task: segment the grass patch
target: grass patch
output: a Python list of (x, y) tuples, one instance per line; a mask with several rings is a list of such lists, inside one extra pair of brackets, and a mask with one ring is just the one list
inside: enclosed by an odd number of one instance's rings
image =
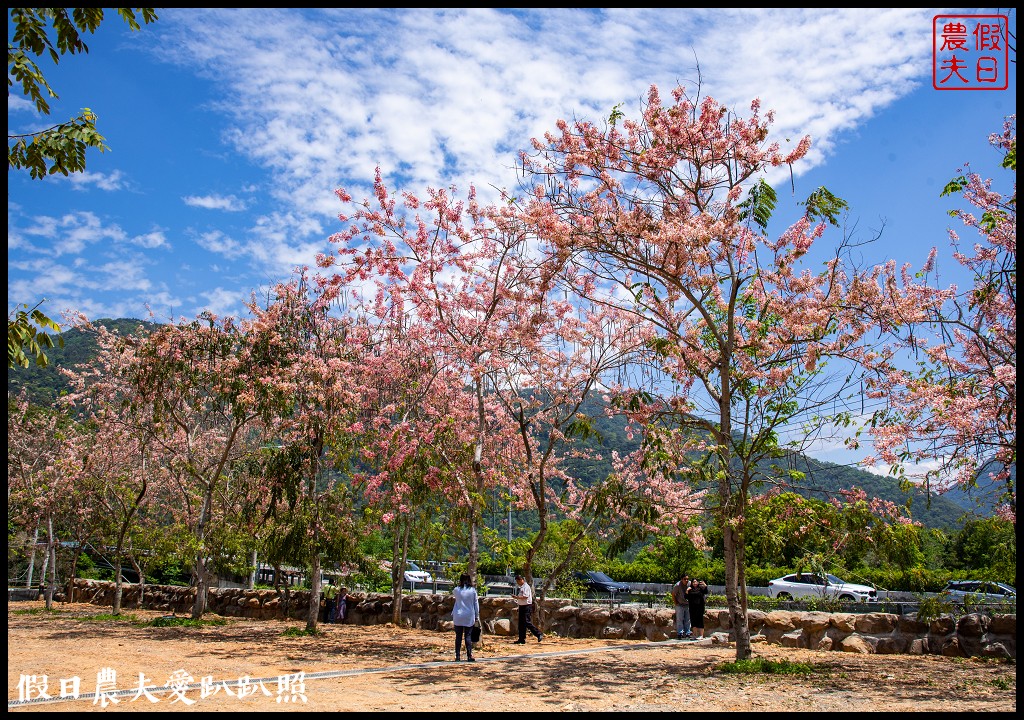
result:
[(51, 615), (61, 613), (60, 609), (55, 608), (48, 609), (44, 607), (39, 608), (21, 609), (12, 611), (12, 615), (34, 615), (49, 614)]
[(1007, 690), (1011, 689), (1012, 684), (1010, 680), (1006, 678), (995, 678), (989, 682), (995, 687), (1000, 690)]
[(205, 619), (194, 619), (187, 617), (181, 617), (174, 616), (170, 617), (159, 617), (149, 621), (141, 623), (145, 627), (191, 627), (222, 626), (226, 624), (226, 620), (221, 618)]
[(73, 618), (82, 622), (95, 622), (112, 621), (137, 623), (138, 619), (135, 615), (128, 613), (124, 613), (117, 615), (110, 613), (100, 613), (102, 614), (84, 616)]
[(325, 634), (324, 632), (319, 629), (310, 629), (295, 627), (291, 627), (282, 632), (282, 637), (295, 637), (318, 636)]
[(809, 674), (815, 672), (815, 668), (809, 664), (782, 660), (776, 661), (763, 658), (755, 658), (719, 664), (717, 668), (720, 672), (736, 674), (781, 674), (796, 675)]

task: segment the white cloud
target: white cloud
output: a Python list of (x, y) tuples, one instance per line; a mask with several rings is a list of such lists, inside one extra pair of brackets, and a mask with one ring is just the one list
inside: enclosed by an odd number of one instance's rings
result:
[(126, 260), (106, 263), (96, 268), (99, 283), (98, 287), (104, 287), (114, 283), (120, 290), (128, 292), (135, 291), (149, 291), (152, 287), (151, 281), (143, 275), (141, 266), (136, 262)]
[[(776, 115), (775, 135), (783, 142), (811, 134), (815, 144), (800, 172), (821, 163), (846, 134), (929, 78), (932, 10), (922, 9), (706, 9), (615, 8), (591, 10), (568, 8), (518, 9), (170, 9), (146, 33), (159, 39), (148, 46), (189, 73), (197, 73), (217, 83), (217, 104), (205, 106), (211, 131), (226, 141), (225, 163), (237, 159), (262, 171), (261, 179), (204, 177), (200, 188), (181, 185), (168, 194), (191, 207), (230, 212), (237, 225), (203, 228), (193, 242), (213, 257), (175, 258), (179, 266), (192, 265), (196, 277), (215, 261), (248, 286), (252, 280), (267, 285), (286, 278), (296, 266), (313, 265), (316, 252), (330, 251), (325, 236), (342, 229), (335, 216), (343, 209), (332, 191), (344, 185), (357, 201), (368, 195), (375, 167), (380, 166), (389, 189), (422, 193), (425, 186), (477, 186), (483, 201), (494, 197), (490, 185), (515, 188), (515, 155), (564, 117), (603, 121), (618, 103), (633, 118), (653, 83), (667, 102), (676, 83), (715, 97), (744, 114), (755, 96)], [(109, 251), (104, 244), (129, 242), (146, 249), (171, 249), (164, 230), (141, 230), (155, 225), (153, 217), (126, 232), (122, 213), (116, 223), (94, 212), (73, 212), (12, 224), (9, 199), (8, 252), (84, 257), (88, 248)], [(69, 178), (73, 188), (125, 189), (125, 176), (116, 171), (83, 173)], [(204, 297), (217, 312), (248, 293), (219, 288)], [(9, 113), (34, 110), (29, 103), (9, 93)], [(104, 261), (91, 258), (76, 271), (95, 274)], [(175, 311), (183, 305), (168, 295), (160, 303)], [(93, 300), (93, 307), (111, 312), (118, 306)], [(199, 192), (232, 187), (237, 194)], [(257, 203), (258, 188), (270, 194)], [(151, 280), (150, 295), (160, 287)]]
[(59, 179), (63, 179), (71, 183), (72, 187), (77, 190), (84, 190), (91, 186), (107, 191), (123, 190), (126, 186), (122, 173), (116, 170), (108, 174), (88, 171), (73, 173), (66, 177), (61, 175), (51, 176)]
[(209, 195), (205, 196), (187, 196), (183, 198), (184, 203), (191, 207), (197, 207), (206, 209), (223, 210), (231, 212), (239, 212), (246, 209), (246, 203), (238, 198), (234, 195), (223, 196), (219, 195)]
[[(88, 247), (102, 241), (118, 242), (127, 239), (127, 234), (116, 224), (104, 225), (101, 219), (91, 212), (81, 211), (68, 213), (60, 217), (39, 216), (32, 219), (31, 224), (20, 228), (20, 241), (22, 249), (29, 245), (34, 252), (45, 252), (54, 256), (73, 255), (81, 253)], [(45, 247), (38, 246), (37, 240), (45, 242)]]
[(20, 94), (13, 94), (9, 92), (8, 97), (8, 113), (23, 112), (30, 112), (37, 115), (35, 104)]
[(159, 230), (155, 230), (141, 235), (134, 236), (129, 240), (133, 244), (148, 249), (165, 248), (169, 248), (170, 246), (163, 231)]
[(241, 304), (249, 299), (251, 293), (217, 287), (212, 290), (200, 293), (201, 297), (205, 298), (205, 302), (195, 308), (195, 316), (204, 311), (208, 311), (218, 316), (236, 315)]
[(242, 248), (241, 244), (218, 230), (211, 231), (199, 234), (196, 239), (196, 243), (201, 247), (209, 252), (230, 257), (237, 257), (241, 252)]
[[(331, 191), (343, 184), (367, 187), (378, 164), (392, 183), (419, 193), (425, 185), (514, 185), (514, 154), (562, 118), (581, 116), (600, 121), (621, 101), (635, 114), (651, 83), (659, 85), (665, 98), (678, 81), (695, 88), (698, 61), (703, 95), (709, 93), (745, 112), (755, 96), (776, 113), (778, 137), (796, 140), (810, 132), (817, 144), (805, 169), (822, 160), (841, 134), (910, 90), (928, 76), (932, 12), (921, 9), (858, 10), (810, 9), (665, 10), (656, 8), (592, 10), (573, 9), (505, 10), (491, 8), (442, 10), (418, 8), (399, 11), (372, 9), (310, 11), (192, 10), (167, 13), (161, 18), (176, 39), (160, 48), (181, 64), (195, 64), (224, 83), (223, 110), (235, 119), (227, 137), (241, 153), (272, 171), (275, 196), (291, 208), (332, 215), (339, 211)], [(296, 37), (303, 38), (302, 52), (296, 52)]]

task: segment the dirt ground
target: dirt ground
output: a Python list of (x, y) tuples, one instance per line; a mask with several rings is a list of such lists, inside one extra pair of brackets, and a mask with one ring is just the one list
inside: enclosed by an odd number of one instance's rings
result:
[[(617, 641), (545, 637), (544, 643), (513, 644), (513, 638), (484, 637), (475, 663), (454, 662), (454, 634), (375, 626), (330, 625), (317, 637), (283, 635), (290, 628), (303, 629), (301, 622), (227, 619), (224, 625), (200, 627), (146, 627), (128, 622), (93, 619), (110, 609), (81, 604), (55, 605), (56, 611), (46, 613), (41, 602), (11, 602), (8, 606), (8, 709), (18, 711), (329, 711), (676, 711), (687, 707), (706, 711), (972, 711), (1016, 711), (1016, 667), (1014, 662), (929, 656), (860, 655), (755, 645), (755, 658), (785, 659), (811, 665), (811, 674), (729, 674), (718, 667), (736, 659), (733, 646), (712, 646), (709, 639), (698, 643)], [(140, 622), (162, 616), (160, 612), (128, 610)], [(77, 701), (74, 696), (74, 677), (80, 678)], [(43, 693), (55, 699), (41, 702)]]

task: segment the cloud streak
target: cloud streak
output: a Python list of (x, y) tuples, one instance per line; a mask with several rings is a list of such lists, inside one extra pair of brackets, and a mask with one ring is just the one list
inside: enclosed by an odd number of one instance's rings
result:
[[(9, 214), (9, 261), (46, 253), (58, 258), (79, 257), (77, 286), (54, 269), (54, 285), (65, 289), (64, 301), (98, 309), (105, 316), (140, 315), (148, 296), (164, 292), (174, 272), (180, 280), (161, 304), (187, 313), (205, 308), (226, 311), (232, 299), (287, 277), (297, 265), (314, 265), (316, 252), (331, 251), (325, 237), (340, 229), (335, 188), (346, 187), (356, 199), (369, 194), (375, 167), (380, 166), (390, 187), (422, 194), (425, 186), (458, 186), (461, 196), (474, 183), (484, 200), (494, 195), (491, 186), (516, 188), (515, 156), (562, 118), (604, 121), (615, 106), (634, 117), (652, 84), (666, 97), (676, 83), (722, 100), (744, 115), (755, 96), (776, 115), (775, 134), (783, 145), (809, 133), (816, 143), (800, 172), (822, 163), (844, 135), (930, 78), (931, 11), (921, 9), (855, 10), (825, 9), (428, 9), (164, 9), (159, 21), (130, 39), (132, 51), (145, 50), (188, 78), (210, 82), (211, 93), (196, 92), (193, 106), (180, 108), (182, 122), (203, 122), (201, 136), (223, 144), (201, 150), (245, 169), (245, 177), (208, 175), (170, 195), (179, 210), (171, 217), (148, 216), (140, 227), (129, 227), (120, 211), (107, 216), (58, 208), (37, 219)], [(114, 247), (166, 254), (159, 264), (137, 255), (141, 272), (151, 273), (148, 290), (132, 275), (133, 296), (103, 301), (104, 268)], [(130, 191), (144, 204), (164, 190), (158, 169), (150, 179), (119, 169), (77, 175), (70, 186), (114, 195)], [(9, 115), (31, 109), (9, 95)], [(203, 292), (204, 272), (215, 276), (218, 290)], [(241, 284), (237, 292), (225, 284), (228, 277)]]

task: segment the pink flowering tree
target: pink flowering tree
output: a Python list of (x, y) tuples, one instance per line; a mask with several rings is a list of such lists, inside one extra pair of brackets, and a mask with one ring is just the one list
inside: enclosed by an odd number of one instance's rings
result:
[[(389, 193), (378, 170), (373, 201), (367, 200), (341, 219), (352, 225), (331, 239), (341, 246), (337, 257), (322, 258), (321, 266), (334, 269), (339, 282), (373, 281), (379, 302), (414, 319), (422, 334), (421, 354), (430, 357), (433, 375), (453, 391), (450, 407), (465, 411), (451, 431), (466, 439), (434, 444), (462, 508), (466, 509), (469, 528), (469, 570), (474, 574), (479, 553), (478, 530), (489, 488), (500, 481), (520, 504), (537, 511), (539, 530), (530, 543), (523, 572), (529, 578), (534, 557), (544, 543), (553, 508), (571, 515), (613, 505), (610, 492), (604, 492), (605, 503), (588, 503), (587, 498), (601, 491), (582, 487), (565, 470), (564, 457), (588, 452), (578, 441), (592, 431), (592, 424), (582, 411), (585, 401), (602, 386), (603, 378), (626, 360), (639, 340), (613, 311), (583, 302), (571, 302), (565, 289), (573, 282), (553, 268), (552, 259), (536, 252), (536, 247), (513, 206), (480, 206), (472, 189), (464, 201), (443, 190), (429, 190), (426, 201), (405, 193), (402, 206)], [(344, 203), (352, 200), (344, 191), (337, 192)], [(465, 462), (465, 449), (471, 450), (471, 462)], [(569, 501), (559, 506), (562, 490)]]
[[(425, 201), (406, 193), (401, 207), (389, 193), (377, 169), (374, 202), (367, 200), (339, 217), (350, 226), (330, 239), (339, 246), (338, 255), (321, 259), (321, 266), (335, 270), (334, 282), (348, 284), (360, 281), (372, 286), (374, 316), (393, 318), (392, 327), (408, 327), (415, 332), (419, 356), (429, 364), (429, 383), (416, 383), (420, 387), (432, 387), (432, 394), (413, 399), (429, 433), (429, 417), (437, 415), (422, 402), (441, 397), (460, 414), (446, 427), (438, 426), (447, 442), (436, 447), (440, 467), (445, 467), (450, 492), (466, 515), (469, 573), (475, 577), (480, 551), (481, 520), (488, 491), (502, 475), (511, 429), (498, 406), (489, 379), (506, 361), (502, 350), (513, 347), (517, 339), (502, 332), (508, 318), (518, 316), (521, 300), (531, 292), (532, 277), (523, 265), (522, 239), (489, 221), (486, 210), (479, 206), (472, 190), (466, 202), (458, 201), (446, 190), (429, 190)], [(341, 189), (337, 195), (346, 204), (352, 198)]]
[(101, 511), (108, 527), (108, 545), (112, 546), (115, 589), (112, 612), (116, 615), (121, 612), (123, 589), (122, 565), (129, 557), (139, 572), (140, 597), (146, 580), (136, 557), (135, 537), (142, 533), (147, 506), (159, 495), (161, 500), (174, 502), (167, 496), (173, 492), (158, 438), (164, 430), (153, 415), (154, 406), (139, 395), (136, 381), (138, 369), (137, 351), (146, 333), (141, 327), (134, 335), (123, 336), (80, 317), (73, 323), (78, 331), (95, 335), (98, 348), (97, 356), (88, 364), (62, 369), (72, 391), (59, 401), (81, 419), (89, 431), (78, 436), (76, 443), (67, 448), (69, 470), (73, 468), (76, 484), (90, 490), (90, 499)]
[(407, 321), (392, 315), (386, 322), (378, 322), (372, 349), (363, 366), (365, 380), (359, 458), (362, 469), (355, 478), (370, 511), (391, 535), (391, 573), (394, 622), (401, 622), (401, 592), (413, 533), (422, 541), (432, 523), (441, 519), (448, 524), (446, 535), (453, 540), (463, 538), (464, 518), (473, 517), (476, 509), (467, 493), (472, 489), (473, 399), (458, 377), (446, 367), (434, 348), (432, 328), (412, 317)]
[(536, 182), (522, 215), (557, 258), (580, 277), (575, 284), (581, 294), (631, 318), (645, 338), (646, 355), (627, 379), (618, 400), (644, 434), (646, 471), (715, 490), (706, 499), (724, 538), (727, 600), (739, 659), (750, 657), (744, 565), (745, 517), (752, 491), (762, 484), (791, 482), (801, 477), (783, 465), (789, 453), (803, 449), (837, 401), (850, 391), (839, 363), (867, 328), (843, 309), (851, 284), (836, 253), (816, 273), (804, 267), (812, 247), (846, 205), (823, 188), (804, 201), (801, 216), (775, 240), (766, 235), (778, 199), (764, 174), (800, 161), (811, 144), (806, 136), (787, 153), (768, 139), (772, 113), (762, 117), (756, 100), (744, 119), (709, 97), (696, 103), (679, 87), (667, 105), (652, 87), (639, 119), (627, 121), (617, 107), (605, 124), (563, 121), (521, 157), (523, 176)]
[(45, 539), (40, 580), (46, 583), (45, 596), (46, 608), (51, 608), (56, 585), (57, 550), (63, 531), (74, 537), (74, 529), (97, 528), (98, 523), (88, 489), (78, 485), (68, 461), (74, 454), (69, 451), (85, 433), (84, 429), (65, 413), (56, 409), (34, 406), (23, 396), (8, 396), (8, 516), (31, 534), (28, 584), (34, 584), (33, 573), (40, 529)]
[(142, 411), (160, 429), (153, 442), (178, 491), (173, 509), (175, 525), (188, 529), (188, 545), (182, 553), (192, 559), (197, 590), (192, 616), (197, 620), (205, 611), (211, 564), (242, 553), (241, 540), (227, 519), (233, 511), (231, 469), (245, 453), (266, 443), (267, 429), (282, 404), (283, 389), (275, 376), (282, 357), (272, 339), (248, 333), (245, 326), (232, 318), (221, 319), (205, 313), (193, 322), (163, 325), (139, 340), (130, 381), (132, 390), (144, 405)]
[(247, 475), (256, 481), (256, 495), (265, 495), (263, 520), (273, 520), (272, 531), (265, 539), (268, 558), (302, 563), (309, 571), (311, 598), (306, 629), (314, 632), (318, 624), (323, 561), (344, 561), (355, 542), (349, 482), (350, 465), (359, 436), (357, 424), (362, 406), (364, 381), (362, 358), (367, 339), (365, 329), (348, 317), (332, 312), (334, 293), (317, 287), (303, 270), (294, 281), (276, 286), (266, 307), (251, 304), (253, 319), (244, 324), (248, 344), (272, 363), (263, 379), (267, 386), (263, 401), (268, 417), (275, 417), (275, 433), (253, 455), (257, 472)]
[(1002, 516), (1015, 523), (1016, 403), (1016, 129), (1014, 116), (1007, 120), (1001, 133), (991, 135), (990, 143), (1003, 157), (1002, 167), (1014, 174), (1012, 186), (1002, 193), (992, 183), (967, 169), (947, 185), (942, 196), (960, 195), (970, 208), (949, 211), (973, 234), (970, 246), (954, 229), (949, 231), (954, 259), (970, 278), (966, 287), (939, 283), (936, 248), (919, 273), (891, 263), (878, 273), (873, 307), (884, 329), (897, 341), (883, 351), (867, 355), (866, 360), (875, 371), (868, 387), (870, 397), (884, 399), (888, 405), (873, 416), (870, 428), (878, 458), (891, 465), (893, 472), (907, 476), (906, 465), (922, 463), (928, 469), (918, 478), (941, 492), (953, 487), (968, 489), (978, 484), (980, 473), (989, 473), (997, 487), (1001, 485)]

